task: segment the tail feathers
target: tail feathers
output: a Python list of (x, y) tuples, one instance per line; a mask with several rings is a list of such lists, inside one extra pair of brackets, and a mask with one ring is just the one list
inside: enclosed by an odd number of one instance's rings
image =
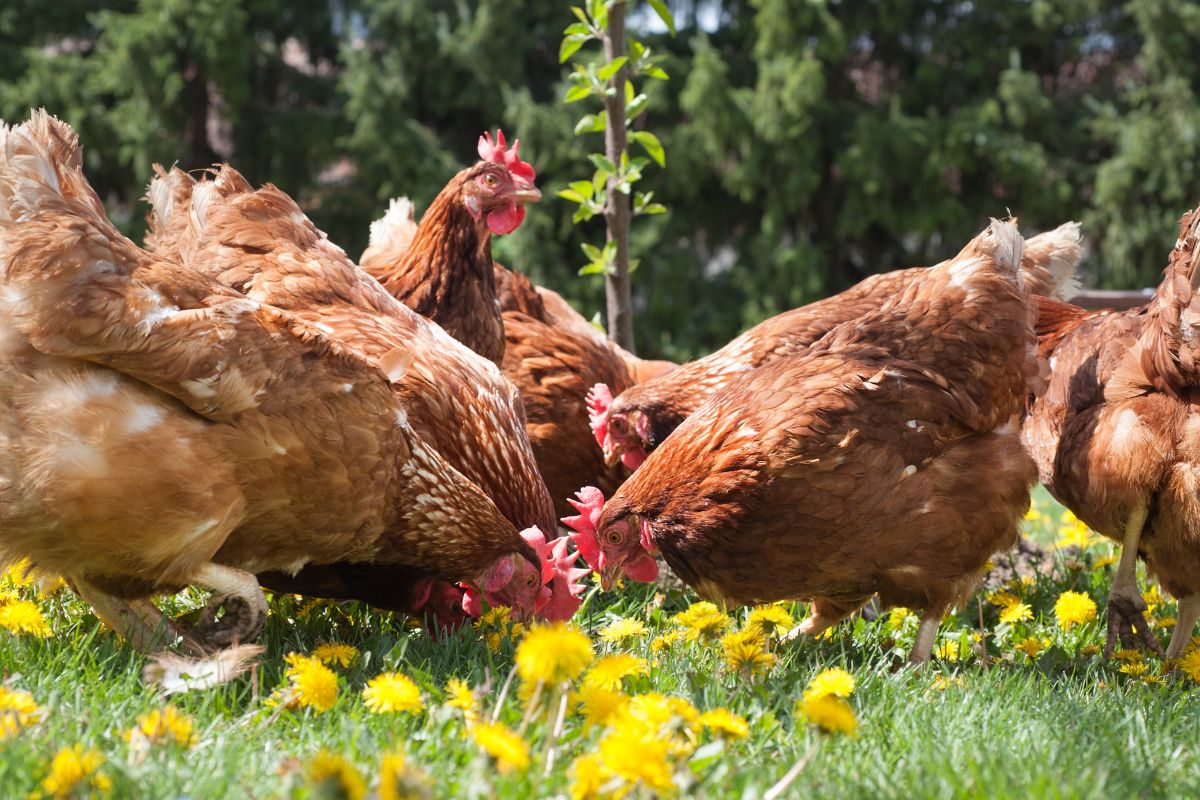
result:
[(76, 133), (65, 123), (42, 110), (34, 111), (29, 122), (15, 126), (0, 124), (0, 223), (15, 223), (34, 215), (47, 206), (57, 205), (68, 199), (76, 200), (86, 205), (90, 214), (104, 216), (102, 203), (82, 175), (82, 156)]
[(144, 243), (146, 249), (164, 257), (173, 257), (177, 255), (180, 240), (185, 234), (189, 225), (191, 199), (196, 180), (175, 165), (168, 171), (158, 164), (153, 164), (155, 175), (148, 186), (145, 198), (151, 207), (147, 215), (147, 231)]
[(383, 217), (371, 223), (369, 243), (360, 260), (361, 266), (369, 272), (375, 274), (392, 266), (407, 252), (418, 228), (414, 218), (414, 206), (407, 196), (391, 199), (388, 210)]
[(1072, 221), (1063, 224), (1053, 230), (1041, 233), (1026, 240), (1022, 268), (1029, 293), (1060, 300), (1068, 300), (1078, 294), (1081, 287), (1075, 271), (1086, 252), (1079, 223)]
[(1021, 260), (1024, 241), (1014, 223), (992, 219), (988, 228), (969, 242), (959, 254), (946, 263), (952, 273), (965, 273), (974, 269), (981, 259), (991, 259), (1000, 271), (1015, 275)]

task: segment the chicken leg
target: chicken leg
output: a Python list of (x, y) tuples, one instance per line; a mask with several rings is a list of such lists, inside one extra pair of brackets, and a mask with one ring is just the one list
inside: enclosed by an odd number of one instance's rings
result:
[(792, 641), (801, 635), (818, 636), (826, 630), (852, 614), (866, 604), (872, 598), (869, 596), (859, 599), (838, 602), (823, 598), (814, 601), (810, 615), (803, 620), (780, 639), (785, 642)]
[(1135, 649), (1139, 642), (1161, 657), (1164, 653), (1146, 618), (1147, 605), (1138, 589), (1136, 577), (1138, 546), (1147, 515), (1147, 507), (1142, 503), (1132, 510), (1126, 523), (1120, 561), (1109, 595), (1107, 611), (1107, 636), (1105, 648), (1105, 658), (1110, 657), (1119, 638), (1122, 648)]
[(1200, 594), (1194, 594), (1181, 599), (1178, 604), (1177, 622), (1170, 642), (1166, 652), (1166, 659), (1176, 659), (1182, 656), (1189, 642), (1197, 621), (1200, 617)]
[[(212, 595), (203, 614), (189, 633), (201, 646), (210, 649), (218, 649), (254, 639), (262, 629), (268, 613), (267, 602), (255, 576), (245, 571), (209, 562), (198, 569), (190, 576), (189, 582), (212, 590)], [(225, 610), (222, 619), (216, 620), (216, 614), (219, 609)]]
[(934, 644), (939, 626), (946, 608), (939, 608), (935, 610), (925, 610), (922, 614), (914, 644), (909, 655), (909, 662), (914, 665), (920, 665), (926, 663), (931, 657)]
[(161, 649), (178, 639), (178, 630), (158, 609), (148, 602), (134, 604), (106, 593), (84, 580), (77, 579), (71, 582), (76, 593), (91, 606), (98, 617), (110, 627), (132, 647), (141, 652), (150, 652)]

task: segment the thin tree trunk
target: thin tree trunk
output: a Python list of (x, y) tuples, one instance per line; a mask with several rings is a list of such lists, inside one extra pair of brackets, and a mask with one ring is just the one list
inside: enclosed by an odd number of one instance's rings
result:
[[(634, 353), (633, 318), (629, 269), (629, 230), (631, 215), (629, 196), (618, 191), (616, 177), (610, 177), (608, 184), (608, 201), (605, 213), (608, 241), (615, 243), (615, 273), (606, 275), (607, 320), (609, 337), (622, 347)], [(624, 85), (628, 77), (628, 68), (622, 67), (615, 77), (616, 94), (604, 98), (607, 115), (606, 140), (606, 156), (618, 167), (627, 146)], [(625, 54), (625, 24), (626, 2), (617, 2), (610, 8), (604, 42), (605, 59), (609, 62)]]

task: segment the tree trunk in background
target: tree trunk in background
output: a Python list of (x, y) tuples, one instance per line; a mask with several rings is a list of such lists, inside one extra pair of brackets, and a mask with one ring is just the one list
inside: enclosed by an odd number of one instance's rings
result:
[[(608, 201), (605, 213), (608, 241), (615, 243), (615, 274), (606, 274), (607, 324), (609, 337), (626, 350), (635, 353), (629, 267), (629, 230), (631, 215), (629, 196), (618, 191), (616, 177), (610, 177), (608, 183)], [(624, 86), (628, 76), (628, 69), (623, 67), (614, 78), (615, 96), (604, 97), (607, 116), (606, 136), (606, 157), (619, 167), (627, 142)], [(605, 60), (609, 62), (625, 54), (625, 24), (626, 2), (617, 2), (610, 9), (604, 40)]]

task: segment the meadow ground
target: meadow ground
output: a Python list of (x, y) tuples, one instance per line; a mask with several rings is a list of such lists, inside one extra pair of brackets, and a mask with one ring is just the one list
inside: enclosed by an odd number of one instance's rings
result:
[[(1109, 542), (1093, 537), (1040, 492), (1025, 528), (1039, 542), (1079, 542), (1082, 550), (1059, 550), (1049, 570), (975, 599), (942, 626), (936, 660), (922, 671), (902, 668), (917, 620), (901, 611), (844, 623), (823, 639), (776, 647), (768, 635), (738, 637), (751, 611), (711, 614), (701, 605), (677, 622), (696, 598), (639, 585), (591, 597), (573, 622), (588, 639), (554, 630), (525, 638), (500, 619), (435, 641), (403, 620), (358, 607), (275, 597), (263, 642), (268, 647), (256, 670), (221, 688), (164, 698), (139, 680), (145, 659), (125, 649), (69, 591), (45, 596), (9, 576), (0, 586), (0, 624), (25, 632), (0, 635), (0, 798), (108, 795), (143, 798), (231, 798), (403, 796), (583, 797), (598, 789), (648, 797), (658, 790), (696, 797), (759, 797), (803, 758), (806, 766), (782, 796), (844, 798), (1200, 797), (1200, 653), (1184, 663), (1192, 673), (1166, 675), (1155, 659), (1103, 660), (1103, 603), (1115, 565)], [(1164, 642), (1171, 629), (1174, 604), (1150, 592), (1152, 612)], [(312, 653), (322, 642), (349, 645), (344, 666), (326, 647), (327, 666), (286, 655)], [(782, 610), (798, 620), (804, 608), (788, 605), (756, 614), (767, 629)], [(172, 613), (197, 607), (203, 598), (186, 593), (166, 603)], [(521, 641), (523, 673), (503, 692)], [(390, 671), (411, 678), (379, 683), (364, 696), (368, 681)], [(981, 605), (989, 665), (978, 659)], [(23, 601), (32, 601), (44, 613), (45, 631)], [(561, 677), (573, 677), (571, 694), (561, 703)], [(816, 723), (854, 728), (852, 733), (828, 733)], [(810, 718), (795, 716), (807, 690)]]

